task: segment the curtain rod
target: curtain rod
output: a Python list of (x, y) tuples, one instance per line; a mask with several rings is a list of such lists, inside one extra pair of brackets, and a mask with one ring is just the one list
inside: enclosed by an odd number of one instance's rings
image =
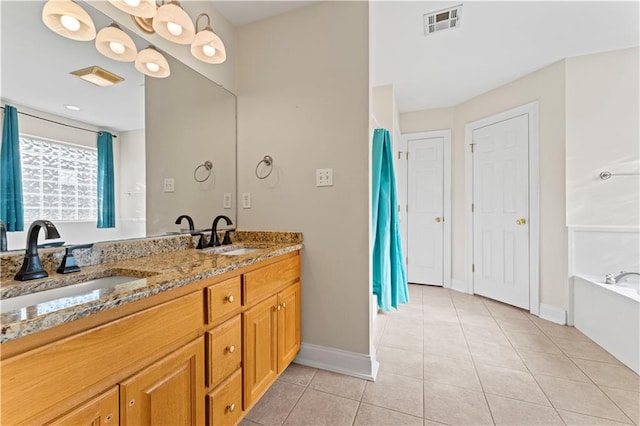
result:
[[(27, 113), (19, 111), (17, 111), (18, 113), (19, 114), (28, 116), (34, 118), (49, 122), (60, 125), (85, 131), (94, 133), (99, 134), (104, 133), (100, 131), (96, 131), (80, 127), (67, 124), (34, 115)], [(0, 106), (0, 108), (4, 110), (5, 108), (4, 106)], [(113, 138), (117, 138), (117, 135), (112, 135)]]

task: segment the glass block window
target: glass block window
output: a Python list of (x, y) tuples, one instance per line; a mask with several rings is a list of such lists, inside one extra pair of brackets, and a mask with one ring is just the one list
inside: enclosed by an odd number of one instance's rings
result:
[(38, 219), (43, 219), (55, 221), (95, 221), (97, 217), (97, 149), (93, 148), (56, 142), (20, 135), (20, 150), (22, 166), (24, 207), (24, 222), (28, 223)]

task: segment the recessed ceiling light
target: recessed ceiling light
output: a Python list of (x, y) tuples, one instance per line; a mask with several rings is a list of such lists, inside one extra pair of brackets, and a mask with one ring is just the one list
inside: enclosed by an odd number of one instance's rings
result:
[(79, 107), (74, 105), (64, 104), (64, 107), (70, 110), (75, 111), (79, 111), (82, 109)]
[(125, 79), (104, 69), (97, 66), (92, 66), (84, 69), (71, 72), (70, 74), (77, 76), (84, 80), (101, 87), (111, 86), (124, 80)]

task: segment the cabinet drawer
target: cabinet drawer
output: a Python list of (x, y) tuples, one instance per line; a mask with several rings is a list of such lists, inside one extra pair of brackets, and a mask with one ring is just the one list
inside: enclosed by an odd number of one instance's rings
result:
[(46, 423), (47, 426), (79, 425), (119, 425), (119, 399), (118, 386), (115, 386), (108, 391), (90, 400), (79, 407), (49, 423)]
[(226, 377), (231, 373), (241, 367), (242, 352), (241, 319), (241, 315), (238, 315), (233, 318), (223, 323), (207, 333), (207, 386), (212, 387), (216, 386)]
[(208, 394), (207, 399), (209, 418), (209, 425), (215, 426), (224, 425), (236, 425), (242, 413), (242, 370), (238, 369), (233, 375), (226, 380), (217, 388), (212, 392)]
[(244, 274), (244, 287), (245, 305), (249, 306), (271, 295), (284, 286), (291, 284), (299, 280), (300, 270), (300, 256), (294, 256), (272, 264), (257, 270)]
[(207, 295), (207, 323), (212, 324), (221, 319), (235, 312), (239, 312), (241, 308), (241, 279), (239, 276), (224, 281), (220, 283), (211, 286), (206, 289)]

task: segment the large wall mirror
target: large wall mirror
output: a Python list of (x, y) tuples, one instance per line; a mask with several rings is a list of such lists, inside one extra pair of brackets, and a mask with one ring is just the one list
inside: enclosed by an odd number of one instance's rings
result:
[[(98, 53), (93, 42), (74, 41), (53, 33), (42, 23), (42, 11), (45, 1), (33, 1), (4, 1), (0, 2), (1, 24), (1, 103), (17, 106), (20, 132), (31, 146), (44, 143), (39, 157), (34, 161), (41, 166), (40, 174), (23, 172), (24, 200), (30, 219), (25, 219), (25, 230), (34, 217), (54, 221), (65, 244), (115, 240), (173, 233), (185, 228), (187, 224), (178, 225), (174, 223), (178, 215), (187, 214), (194, 219), (196, 228), (209, 229), (215, 215), (224, 214), (236, 222), (236, 102), (235, 95), (165, 53), (170, 65), (172, 75), (162, 79), (143, 76), (137, 71), (132, 62), (117, 62)], [(59, 189), (55, 183), (77, 184), (92, 178), (91, 171), (77, 170), (86, 159), (77, 159), (96, 147), (97, 132), (101, 129), (115, 133), (114, 162), (116, 174), (116, 228), (98, 229), (89, 209), (78, 213), (88, 203), (82, 191), (90, 192), (92, 188), (80, 190), (80, 195)], [(98, 87), (69, 73), (92, 66), (99, 66), (123, 78), (122, 82), (109, 87)], [(64, 147), (62, 156), (75, 171), (61, 170), (51, 163), (54, 156), (48, 143), (58, 143)], [(112, 23), (111, 19), (83, 2), (82, 7), (90, 14), (98, 31)], [(24, 232), (9, 232), (9, 250), (24, 248), (26, 237)], [(133, 39), (139, 51), (150, 44), (122, 27)], [(174, 181), (173, 190), (167, 190), (164, 184), (167, 179)]]

